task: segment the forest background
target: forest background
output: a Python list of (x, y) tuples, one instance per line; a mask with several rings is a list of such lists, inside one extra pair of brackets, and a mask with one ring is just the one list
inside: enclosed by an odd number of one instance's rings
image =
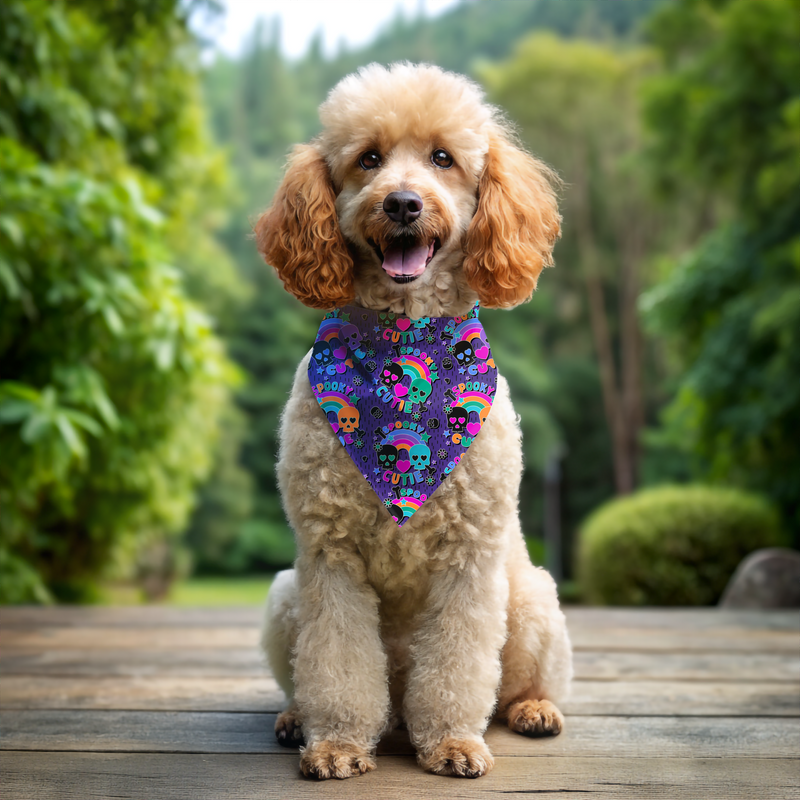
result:
[[(524, 432), (523, 527), (535, 559), (571, 577), (577, 533), (585, 519), (608, 500), (650, 486), (701, 481), (752, 490), (765, 497), (790, 535), (800, 530), (800, 241), (795, 220), (800, 219), (800, 61), (794, 46), (800, 27), (798, 0), (467, 0), (434, 18), (400, 16), (367, 47), (327, 57), (319, 35), (298, 61), (283, 57), (278, 23), (258, 20), (240, 56), (201, 66), (190, 15), (215, 13), (215, 4), (144, 0), (60, 3), (13, 0), (0, 11), (0, 92), (11, 101), (0, 115), (0, 505), (0, 574), (3, 600), (92, 599), (96, 581), (111, 576), (133, 578), (158, 598), (180, 574), (243, 574), (274, 570), (291, 562), (295, 548), (275, 488), (276, 428), (296, 365), (313, 340), (320, 316), (291, 299), (256, 254), (250, 227), (275, 190), (289, 149), (319, 132), (316, 108), (338, 79), (368, 62), (425, 61), (468, 75), (504, 110), (528, 148), (557, 169), (563, 179), (564, 235), (531, 303), (511, 312), (484, 311), (481, 316), (510, 387)], [(561, 552), (545, 551), (545, 522), (561, 527)]]

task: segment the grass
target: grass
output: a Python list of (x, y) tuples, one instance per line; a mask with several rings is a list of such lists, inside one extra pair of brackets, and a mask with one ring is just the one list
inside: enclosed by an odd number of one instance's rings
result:
[(165, 604), (175, 606), (224, 606), (247, 605), (263, 605), (274, 576), (264, 575), (228, 578), (216, 577), (204, 577), (192, 578), (176, 583), (171, 589)]
[[(263, 605), (273, 578), (270, 574), (237, 577), (194, 577), (177, 582), (172, 586), (168, 595), (161, 605), (185, 607), (200, 606), (204, 607)], [(131, 585), (107, 585), (102, 588), (100, 600), (102, 605), (119, 606), (140, 605), (146, 602), (139, 588)]]

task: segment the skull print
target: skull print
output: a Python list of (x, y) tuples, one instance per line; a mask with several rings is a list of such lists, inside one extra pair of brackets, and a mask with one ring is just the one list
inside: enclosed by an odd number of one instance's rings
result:
[(352, 433), (358, 428), (360, 413), (358, 409), (352, 406), (341, 408), (338, 414), (338, 419), (341, 430), (348, 433)]
[(392, 445), (383, 445), (378, 452), (378, 459), (380, 467), (388, 469), (394, 469), (394, 466), (397, 459), (397, 448)]
[(452, 431), (462, 433), (465, 431), (468, 420), (468, 413), (463, 407), (456, 406), (451, 407), (447, 415), (447, 419), (449, 426)]
[(313, 361), (319, 371), (324, 371), (326, 367), (333, 363), (334, 359), (331, 348), (328, 342), (324, 341), (319, 341), (313, 345), (312, 355)]
[(424, 378), (415, 378), (410, 385), (408, 393), (408, 400), (413, 403), (424, 403), (430, 395), (432, 391), (432, 387), (429, 381)]
[(342, 327), (339, 332), (339, 338), (344, 343), (354, 352), (360, 347), (361, 337), (356, 326), (352, 324), (347, 324)]
[(475, 363), (475, 356), (472, 345), (469, 341), (461, 341), (456, 344), (454, 348), (454, 354), (460, 367), (466, 367)]
[(386, 386), (392, 389), (400, 384), (403, 374), (402, 368), (397, 363), (393, 363), (384, 366), (381, 372), (381, 382)]
[(417, 470), (421, 470), (427, 468), (430, 464), (431, 450), (426, 444), (416, 444), (410, 448), (409, 453), (412, 469)]

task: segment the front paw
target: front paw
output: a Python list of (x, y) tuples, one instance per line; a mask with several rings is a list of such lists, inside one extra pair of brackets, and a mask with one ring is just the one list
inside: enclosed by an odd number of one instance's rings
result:
[(309, 746), (303, 751), (300, 763), (300, 768), (305, 776), (324, 780), (332, 778), (343, 779), (360, 775), (375, 769), (376, 765), (370, 753), (366, 749), (356, 745), (329, 741), (321, 741)]
[(295, 711), (291, 709), (288, 709), (277, 716), (275, 727), (275, 735), (279, 745), (286, 747), (297, 747), (301, 746), (305, 743), (300, 719)]
[(529, 736), (537, 736), (556, 735), (560, 733), (564, 725), (564, 718), (558, 708), (552, 703), (546, 700), (523, 700), (512, 705), (508, 711), (508, 725), (511, 730)]
[(494, 760), (486, 744), (481, 739), (458, 739), (454, 737), (446, 737), (431, 751), (418, 753), (418, 761), (423, 768), (436, 774), (460, 777), (477, 778), (486, 774), (494, 767)]

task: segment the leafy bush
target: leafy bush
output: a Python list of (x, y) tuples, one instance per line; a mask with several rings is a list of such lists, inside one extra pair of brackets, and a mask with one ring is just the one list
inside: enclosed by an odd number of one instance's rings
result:
[(759, 496), (741, 491), (700, 486), (676, 486), (644, 490), (632, 496), (616, 499), (604, 505), (588, 519), (580, 533), (577, 570), (584, 597), (591, 603), (618, 605), (707, 605), (717, 603), (728, 580), (743, 557), (756, 549), (783, 543), (777, 513), (769, 503)]
[(7, 0), (0, 5), (0, 317), (0, 602), (93, 599), (92, 583), (111, 564), (130, 567), (143, 547), (164, 550), (166, 538), (184, 527), (199, 479), (206, 476), (231, 368), (205, 314), (185, 295), (184, 276), (196, 297), (224, 297), (232, 268), (211, 241), (223, 163), (203, 138), (193, 47), (180, 0)]

